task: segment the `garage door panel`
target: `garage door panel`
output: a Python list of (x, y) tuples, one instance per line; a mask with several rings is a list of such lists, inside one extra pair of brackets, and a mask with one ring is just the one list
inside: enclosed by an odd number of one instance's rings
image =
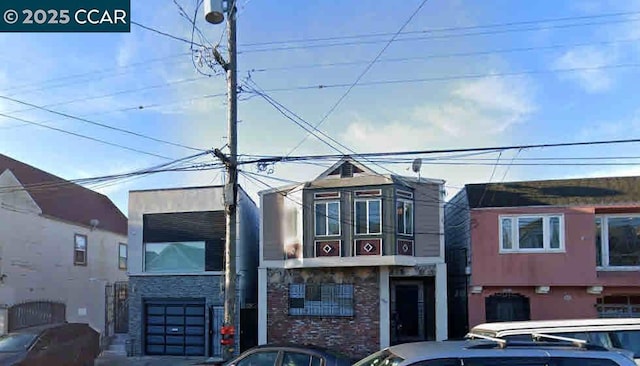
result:
[(203, 355), (205, 352), (205, 350), (203, 346), (187, 346), (186, 348), (185, 346), (185, 351), (186, 355), (191, 356), (196, 356)]
[(189, 325), (203, 326), (205, 321), (204, 317), (200, 316), (201, 317), (189, 316), (185, 318), (186, 320), (186, 324)]
[(188, 335), (201, 335), (205, 334), (205, 330), (204, 326), (200, 327), (194, 326), (189, 326), (185, 328), (185, 334)]
[(163, 325), (165, 324), (165, 320), (164, 316), (148, 316), (147, 319), (147, 324), (152, 325)]
[(167, 344), (165, 353), (168, 355), (184, 355), (185, 353), (185, 347), (183, 346), (172, 346), (168, 345)]
[(184, 315), (185, 311), (183, 306), (169, 306), (167, 307), (166, 308), (166, 314), (169, 315)]
[(147, 304), (146, 308), (145, 349), (147, 354), (162, 355), (178, 355), (201, 356), (205, 355), (206, 333), (205, 306), (185, 303), (167, 302), (166, 304), (160, 303)]
[(165, 343), (165, 337), (163, 336), (157, 336), (153, 335), (155, 336), (147, 336), (146, 338), (147, 344), (160, 345), (164, 345)]

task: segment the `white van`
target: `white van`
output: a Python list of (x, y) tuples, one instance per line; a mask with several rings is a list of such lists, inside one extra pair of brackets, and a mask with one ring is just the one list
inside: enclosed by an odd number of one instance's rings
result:
[(633, 352), (636, 363), (640, 366), (640, 318), (600, 318), (596, 319), (555, 320), (539, 321), (497, 322), (477, 325), (470, 330), (466, 337), (474, 339), (474, 336), (500, 338), (510, 340), (531, 340), (533, 334), (544, 334), (569, 338), (580, 339), (609, 348), (625, 349)]

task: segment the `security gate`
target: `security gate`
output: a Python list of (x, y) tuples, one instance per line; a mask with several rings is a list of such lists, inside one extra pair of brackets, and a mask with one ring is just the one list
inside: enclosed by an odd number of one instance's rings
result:
[(114, 333), (128, 333), (128, 282), (115, 282), (114, 285), (114, 292), (113, 296), (114, 306)]
[(206, 343), (205, 318), (205, 308), (204, 301), (146, 301), (145, 306), (145, 337), (144, 342), (146, 355), (152, 355), (204, 356)]

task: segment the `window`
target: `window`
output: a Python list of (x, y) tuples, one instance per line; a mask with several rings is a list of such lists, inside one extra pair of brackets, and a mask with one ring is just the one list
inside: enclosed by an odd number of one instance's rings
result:
[(368, 200), (355, 200), (355, 234), (381, 234), (381, 199), (370, 199)]
[(413, 202), (406, 200), (398, 200), (396, 204), (396, 210), (398, 234), (413, 235), (413, 226), (414, 218), (413, 220), (414, 213), (413, 206)]
[(278, 354), (278, 351), (258, 351), (247, 356), (243, 358), (236, 363), (237, 366), (274, 366), (276, 362)]
[(214, 241), (174, 242), (160, 243), (145, 243), (144, 264), (144, 272), (167, 273), (194, 273), (208, 271), (222, 271), (224, 262), (224, 240), (216, 240)]
[(318, 316), (354, 316), (353, 296), (354, 290), (352, 284), (290, 284), (289, 291), (289, 315), (295, 315)]
[(303, 353), (291, 352), (284, 352), (282, 366), (321, 366), (321, 359), (318, 357)]
[(75, 234), (74, 241), (74, 265), (87, 265), (87, 235)]
[(628, 216), (613, 215), (611, 216), (602, 216), (596, 217), (596, 256), (597, 266), (602, 267), (636, 267), (640, 266), (640, 215)]
[(331, 202), (315, 202), (315, 236), (335, 236), (340, 235), (340, 203), (336, 201)]
[(119, 243), (119, 247), (118, 268), (121, 269), (127, 269), (128, 249), (127, 244), (123, 243)]
[(513, 216), (515, 217), (503, 216), (500, 217), (500, 234), (499, 236), (501, 252), (545, 252), (562, 251), (564, 248), (564, 236), (563, 215), (548, 215), (546, 216)]

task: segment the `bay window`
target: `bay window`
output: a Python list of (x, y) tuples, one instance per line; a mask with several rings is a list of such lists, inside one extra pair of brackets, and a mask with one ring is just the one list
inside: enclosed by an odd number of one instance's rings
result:
[(564, 250), (564, 228), (562, 215), (528, 215), (526, 216), (500, 216), (499, 234), (500, 248), (500, 252), (556, 252)]
[(332, 201), (328, 202), (315, 202), (315, 236), (336, 236), (340, 235), (340, 203), (337, 201)]
[(355, 201), (355, 234), (381, 234), (381, 199), (359, 199)]
[(596, 259), (598, 267), (640, 267), (640, 215), (606, 215), (596, 217)]

